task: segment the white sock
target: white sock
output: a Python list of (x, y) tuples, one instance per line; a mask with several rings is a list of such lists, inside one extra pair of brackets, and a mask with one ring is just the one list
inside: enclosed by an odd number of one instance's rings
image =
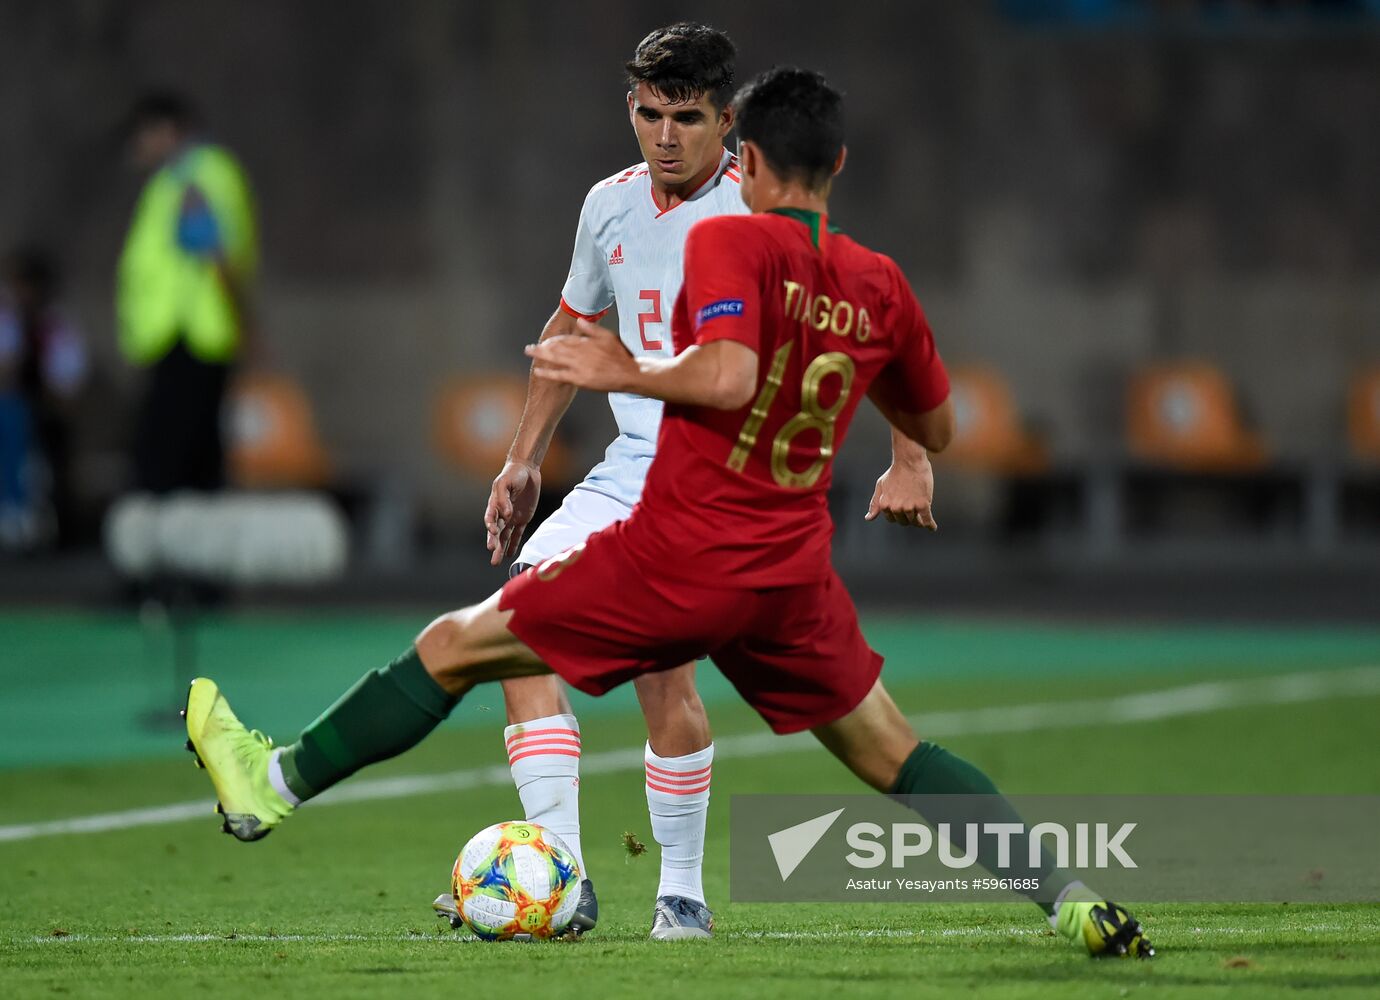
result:
[(556, 715), (509, 726), (503, 731), (513, 779), (525, 811), (525, 818), (552, 831), (565, 843), (575, 857), (583, 879), (588, 877), (581, 850), (578, 800), (580, 745), (578, 722), (573, 715)]
[(1059, 911), (1064, 902), (1072, 895), (1075, 900), (1086, 900), (1090, 893), (1086, 886), (1080, 881), (1074, 881), (1065, 886), (1058, 895), (1053, 904), (1053, 911), (1048, 918), (1051, 927), (1057, 929)]
[(663, 758), (655, 754), (648, 742), (644, 753), (647, 797), (653, 835), (661, 848), (661, 879), (657, 895), (683, 896), (702, 903), (706, 902), (702, 884), (702, 866), (714, 744), (694, 753), (674, 758)]
[(268, 777), (273, 788), (290, 804), (294, 807), (300, 806), (302, 802), (291, 790), (283, 775), (280, 763), (280, 757), (285, 748), (280, 747), (274, 749), (271, 753), (268, 766)]

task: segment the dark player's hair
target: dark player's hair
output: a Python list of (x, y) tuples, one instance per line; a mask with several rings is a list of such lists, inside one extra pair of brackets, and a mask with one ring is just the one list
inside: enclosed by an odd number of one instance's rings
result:
[(812, 189), (822, 188), (829, 180), (844, 142), (842, 94), (830, 86), (822, 74), (793, 67), (774, 67), (749, 80), (733, 99), (739, 138), (757, 145), (774, 171), (785, 179), (803, 182)]
[(131, 107), (124, 121), (122, 131), (126, 138), (143, 128), (152, 125), (170, 124), (182, 132), (192, 131), (200, 126), (200, 118), (194, 103), (181, 93), (170, 90), (151, 90), (139, 96)]
[(702, 24), (691, 22), (679, 22), (653, 31), (638, 44), (632, 60), (625, 64), (629, 87), (635, 89), (638, 83), (646, 83), (670, 102), (692, 101), (706, 94), (714, 106), (722, 111), (733, 95), (736, 48), (726, 34)]

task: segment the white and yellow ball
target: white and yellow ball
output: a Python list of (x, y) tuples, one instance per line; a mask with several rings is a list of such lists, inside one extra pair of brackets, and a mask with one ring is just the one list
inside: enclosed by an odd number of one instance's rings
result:
[(521, 934), (544, 939), (561, 933), (569, 924), (579, 900), (581, 875), (573, 855), (555, 834), (532, 822), (511, 821), (493, 825), (476, 834), (464, 847), (455, 864), (452, 876), (453, 893), (459, 915), (472, 932), (484, 940), (507, 940)]

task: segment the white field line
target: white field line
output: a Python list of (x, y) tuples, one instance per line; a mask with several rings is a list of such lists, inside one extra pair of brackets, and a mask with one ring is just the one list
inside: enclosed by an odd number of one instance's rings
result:
[[(332, 943), (399, 943), (480, 944), (480, 940), (467, 934), (450, 934), (443, 930), (439, 933), (409, 934), (234, 934), (93, 935), (78, 933), (57, 936), (35, 935), (28, 939), (15, 939), (14, 943), (38, 945), (59, 945), (69, 943), (169, 944), (222, 942), (327, 944)], [(909, 940), (941, 938), (966, 938), (989, 939), (1049, 936), (1049, 930), (1042, 926), (1005, 927), (901, 928), (842, 928), (808, 931), (728, 931), (715, 934), (721, 940), (835, 941), (867, 939)], [(1340, 924), (1312, 924), (1299, 926), (1245, 928), (1238, 926), (1192, 927), (1188, 934), (1256, 938), (1277, 941), (1281, 932), (1307, 935), (1336, 933), (1346, 929)]]
[[(945, 738), (987, 734), (1008, 734), (1161, 720), (1254, 706), (1280, 705), (1342, 697), (1380, 694), (1380, 665), (1323, 672), (1306, 672), (1190, 685), (1100, 699), (1036, 703), (918, 714), (909, 721), (923, 737)], [(508, 766), (495, 765), (439, 774), (360, 780), (334, 788), (313, 801), (312, 807), (408, 797), (510, 784), (511, 776)], [(55, 835), (105, 832), (205, 818), (212, 805), (204, 800), (51, 821), (0, 826), (0, 843), (22, 841)], [(819, 746), (808, 732), (781, 737), (767, 731), (722, 737), (715, 741), (716, 757), (755, 757), (813, 749)], [(643, 767), (643, 749), (639, 748), (585, 754), (580, 763), (582, 775), (639, 770)]]
[[(467, 934), (451, 934), (444, 928), (441, 933), (417, 934), (227, 934), (91, 935), (77, 933), (61, 935), (34, 935), (26, 942), (31, 944), (94, 943), (149, 943), (153, 944), (221, 942), (282, 943), (300, 942), (318, 944), (344, 942), (396, 943), (400, 942), (481, 943), (480, 939)], [(910, 940), (921, 937), (969, 937), (992, 938), (1012, 936), (1045, 936), (1049, 931), (1040, 927), (1002, 928), (974, 927), (970, 928), (920, 929), (839, 929), (814, 931), (749, 931), (721, 932), (715, 937), (731, 940), (846, 940), (873, 938)]]

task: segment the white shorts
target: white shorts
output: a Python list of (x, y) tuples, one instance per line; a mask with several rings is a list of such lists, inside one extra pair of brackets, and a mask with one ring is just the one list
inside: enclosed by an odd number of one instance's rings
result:
[(515, 564), (535, 565), (561, 553), (608, 526), (629, 516), (632, 507), (620, 500), (599, 492), (577, 486), (567, 495), (559, 508), (543, 522), (529, 537), (518, 554)]

